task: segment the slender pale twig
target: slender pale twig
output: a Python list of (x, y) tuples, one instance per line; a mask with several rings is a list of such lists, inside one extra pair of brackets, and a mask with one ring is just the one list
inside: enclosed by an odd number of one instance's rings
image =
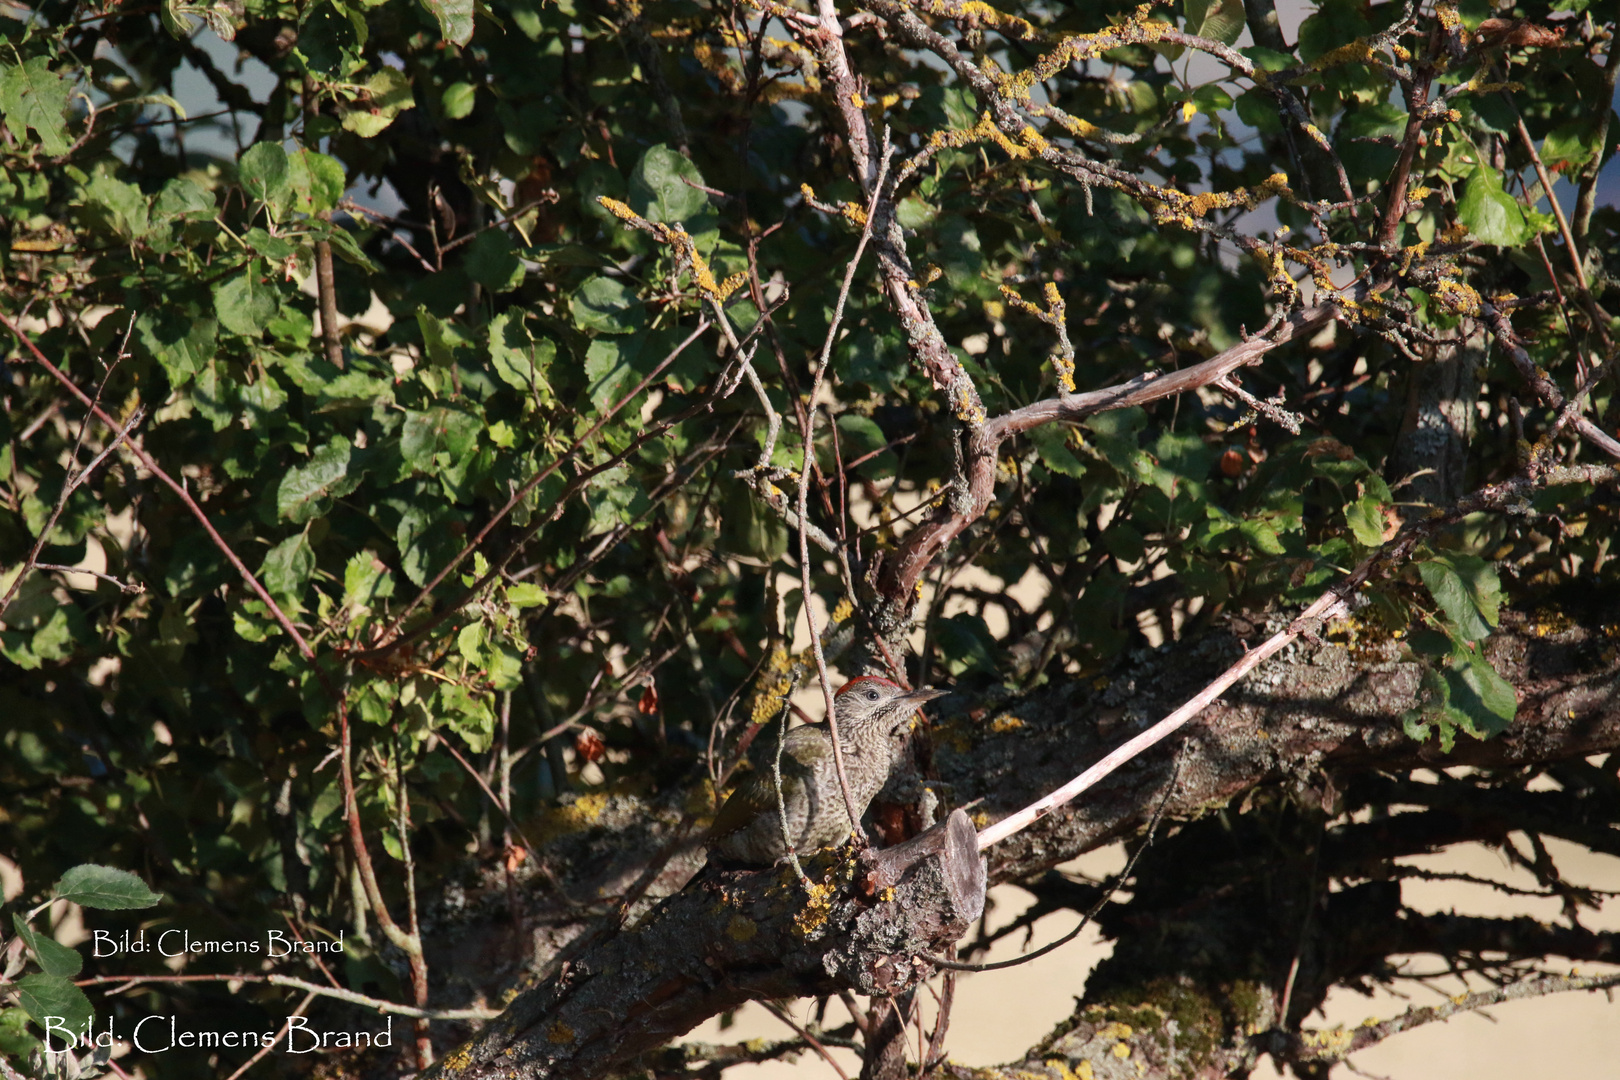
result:
[(302, 1017), (318, 995), (312, 991), (307, 993), (303, 999), (289, 1014), (274, 1037), (261, 1046), (256, 1053), (228, 1076), (225, 1080), (238, 1080), (255, 1065), (271, 1052), (277, 1042), (286, 1037), (291, 1028), (294, 1018)]
[(118, 975), (94, 976), (73, 981), (79, 987), (108, 984), (135, 985), (150, 983), (227, 982), (266, 984), (297, 989), (371, 1009), (381, 1013), (437, 1020), (489, 1020), (499, 1015), (498, 1010), (482, 1009), (424, 1009), (371, 997), (352, 991), (320, 985), (304, 979), (276, 974), (226, 974), (171, 975)]
[(813, 376), (809, 399), (812, 405), (808, 412), (802, 440), (802, 457), (797, 496), (797, 510), (799, 521), (799, 558), (803, 608), (824, 701), (836, 775), (854, 836), (864, 839), (860, 818), (847, 781), (843, 751), (837, 724), (833, 692), (811, 602), (813, 596), (809, 552), (809, 531), (806, 527), (809, 480), (813, 455), (813, 439), (816, 411), (813, 406), (829, 367), (832, 348), (835, 342), (855, 273), (871, 235), (892, 152), (885, 132), (883, 151), (861, 235), (845, 273), (833, 314)]
[(1287, 626), (1229, 668), (1178, 709), (1111, 752), (1063, 786), (978, 833), (978, 849), (984, 850), (1020, 831), (1059, 808), (1189, 722), (1249, 672), (1303, 634), (1314, 634), (1322, 624), (1344, 614), (1347, 600), (1381, 567), (1398, 564), (1419, 542), (1467, 514), (1512, 504), (1545, 485), (1581, 482), (1611, 482), (1620, 477), (1620, 470), (1609, 466), (1539, 467), (1534, 461), (1518, 475), (1506, 481), (1486, 487), (1453, 505), (1450, 510), (1407, 526), (1397, 537), (1369, 555), (1343, 580), (1323, 594)]

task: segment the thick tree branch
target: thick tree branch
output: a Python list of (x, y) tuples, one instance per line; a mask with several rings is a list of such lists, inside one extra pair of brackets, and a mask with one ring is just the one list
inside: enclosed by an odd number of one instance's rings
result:
[(707, 1017), (751, 999), (773, 999), (850, 990), (873, 995), (896, 995), (933, 971), (918, 955), (953, 943), (982, 913), (985, 879), (969, 820), (959, 811), (945, 823), (907, 843), (860, 859), (848, 847), (825, 851), (804, 864), (815, 885), (807, 900), (788, 866), (765, 872), (705, 873), (628, 930), (610, 935), (563, 965), (552, 979), (520, 996), (497, 1021), (426, 1076), (519, 1080), (598, 1076), (682, 1034)]

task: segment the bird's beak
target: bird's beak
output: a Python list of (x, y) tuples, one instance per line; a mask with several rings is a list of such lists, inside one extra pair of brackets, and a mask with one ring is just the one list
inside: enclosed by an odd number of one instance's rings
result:
[(895, 700), (908, 706), (900, 716), (891, 731), (891, 737), (911, 727), (914, 718), (917, 714), (917, 708), (929, 701), (947, 695), (950, 691), (942, 689), (925, 687), (909, 692)]

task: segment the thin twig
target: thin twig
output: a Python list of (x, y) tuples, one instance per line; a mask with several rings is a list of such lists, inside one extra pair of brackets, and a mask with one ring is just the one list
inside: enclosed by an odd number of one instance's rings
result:
[[(690, 334), (672, 349), (668, 355), (624, 397), (608, 410), (562, 454), (530, 477), (462, 548), (460, 552), (446, 563), (422, 588), (392, 621), (382, 635), (382, 641), (393, 645), (395, 636), (406, 618), (427, 599), (442, 581), (473, 552), (506, 516), (532, 491), (566, 462), (597, 434), (611, 419), (652, 382), (713, 324), (705, 317)], [(494, 575), (493, 569), (486, 579)]]
[[(215, 546), (223, 554), (257, 598), (264, 603), (277, 623), (295, 644), (304, 658), (314, 666), (318, 678), (325, 686), (329, 681), (324, 670), (313, 664), (315, 651), (279, 605), (219, 533), (183, 484), (177, 481), (148, 453), (138, 444), (131, 442), (129, 448), (145, 468), (173, 491), (202, 526)], [(117, 431), (121, 426), (52, 363), (10, 317), (0, 311), (0, 324), (10, 331), (41, 366), (110, 429)]]
[(1097, 917), (1123, 883), (1129, 879), (1140, 857), (1151, 845), (1157, 829), (1173, 795), (1177, 789), (1184, 755), (1177, 753), (1171, 778), (1149, 824), (1143, 843), (1131, 855), (1125, 867), (1102, 892), (1095, 904), (1083, 914), (1080, 923), (1065, 935), (1033, 951), (1007, 960), (982, 964), (964, 963), (951, 958), (924, 954), (924, 959), (948, 971), (981, 972), (1015, 967), (1034, 961), (1074, 941)]
[(76, 986), (84, 987), (92, 985), (203, 982), (229, 982), (267, 984), (297, 989), (357, 1005), (383, 1013), (441, 1021), (458, 1020), (489, 1020), (499, 1015), (498, 1010), (482, 1009), (452, 1009), (432, 1010), (413, 1007), (337, 988), (324, 986), (299, 978), (277, 974), (235, 974), (164, 975), (116, 975), (96, 976), (73, 980)]
[(1415, 1007), (1388, 1021), (1361, 1024), (1342, 1039), (1326, 1037), (1324, 1032), (1304, 1031), (1293, 1037), (1290, 1058), (1315, 1063), (1337, 1062), (1352, 1054), (1402, 1032), (1460, 1014), (1507, 1002), (1569, 991), (1606, 989), (1620, 984), (1620, 972), (1589, 976), (1550, 976), (1528, 979), (1488, 990), (1459, 996), (1437, 1006)]
[(303, 999), (291, 1012), (283, 1023), (275, 1036), (259, 1048), (257, 1052), (228, 1076), (225, 1080), (238, 1080), (256, 1064), (271, 1052), (277, 1042), (287, 1035), (295, 1017), (302, 1017), (318, 995), (312, 991), (307, 993)]
[[(0, 603), (0, 618), (2, 618), (18, 593), (24, 580), (32, 568), (87, 573), (114, 583), (125, 593), (143, 591), (144, 586), (130, 586), (107, 575), (93, 571), (50, 564), (38, 564), (38, 559), (71, 495), (120, 444), (127, 440), (130, 434), (145, 416), (145, 408), (137, 406), (123, 427), (118, 429), (115, 438), (82, 469), (71, 472), (66, 479), (51, 514), (43, 526), (29, 555), (11, 583)], [(87, 413), (79, 435), (81, 441), (90, 417)]]
[(782, 780), (781, 762), (788, 733), (788, 722), (791, 711), (791, 701), (785, 698), (779, 713), (779, 730), (775, 753), (772, 759), (772, 776), (777, 805), (779, 825), (787, 856), (797, 877), (807, 894), (811, 892), (813, 885), (804, 870), (798, 857), (787, 818), (787, 812)]
[(850, 1080), (847, 1073), (819, 1040), (795, 1021), (783, 1010), (773, 1002), (765, 1001), (760, 1004), (790, 1028), (826, 1061), (837, 1073), (841, 1080)]
[[(139, 594), (145, 592), (145, 585), (140, 582), (127, 582), (106, 573), (82, 567), (43, 563), (33, 563), (33, 569), (88, 575), (112, 584), (126, 594)], [(0, 606), (0, 613), (3, 613), (3, 606)]]
[(865, 835), (847, 779), (843, 751), (837, 723), (834, 696), (811, 601), (813, 596), (809, 551), (809, 531), (807, 527), (807, 502), (813, 450), (812, 445), (816, 412), (813, 404), (825, 378), (852, 282), (871, 235), (892, 152), (885, 132), (883, 151), (860, 240), (847, 267), (831, 320), (813, 376), (808, 400), (812, 403), (803, 432), (801, 468), (797, 496), (797, 509), (799, 521), (799, 559), (803, 606), (819, 681), (823, 695), (836, 775), (854, 835), (864, 841)]
[(1543, 467), (1537, 458), (1510, 480), (1488, 486), (1454, 504), (1449, 510), (1406, 526), (1398, 536), (1366, 557), (1349, 575), (1324, 593), (1287, 626), (1229, 668), (1177, 710), (1111, 752), (1063, 786), (981, 831), (977, 840), (981, 851), (1011, 836), (1059, 808), (1189, 722), (1249, 672), (1303, 634), (1316, 632), (1321, 625), (1346, 613), (1346, 602), (1380, 567), (1396, 566), (1424, 539), (1467, 514), (1514, 504), (1544, 486), (1581, 482), (1612, 482), (1620, 477), (1620, 468), (1603, 466)]
[[(504, 800), (496, 796), (487, 781), (445, 737), (438, 741), (462, 766), (475, 781), (494, 805), (500, 810), (508, 825), (531, 853), (538, 853), (538, 848), (528, 839), (511, 814), (509, 808)], [(503, 770), (503, 791), (509, 786), (509, 762)], [(503, 714), (509, 707), (509, 694), (503, 707)]]

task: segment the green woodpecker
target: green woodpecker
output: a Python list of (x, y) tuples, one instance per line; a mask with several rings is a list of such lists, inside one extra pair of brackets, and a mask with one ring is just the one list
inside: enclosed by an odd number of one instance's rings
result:
[[(850, 797), (858, 817), (885, 785), (919, 706), (947, 692), (927, 687), (910, 692), (881, 676), (859, 676), (846, 683), (835, 695), (834, 706)], [(787, 733), (781, 756), (782, 798), (788, 835), (796, 852), (805, 854), (847, 838), (854, 830), (837, 777), (830, 731), (824, 723), (797, 727)], [(710, 854), (724, 863), (768, 867), (787, 854), (769, 757), (776, 747), (763, 747), (764, 762), (726, 800), (709, 831), (707, 845)]]

